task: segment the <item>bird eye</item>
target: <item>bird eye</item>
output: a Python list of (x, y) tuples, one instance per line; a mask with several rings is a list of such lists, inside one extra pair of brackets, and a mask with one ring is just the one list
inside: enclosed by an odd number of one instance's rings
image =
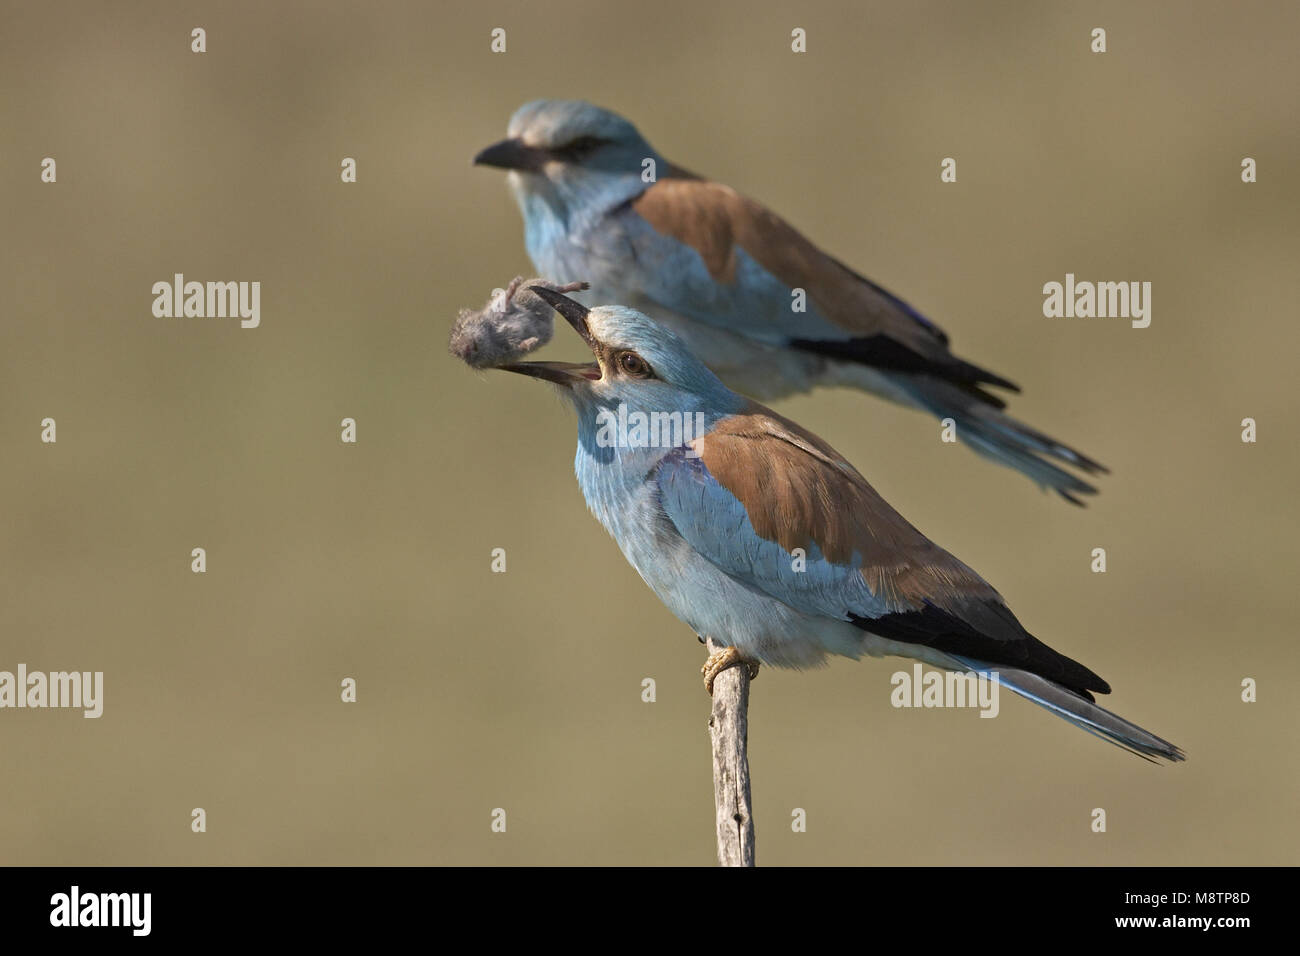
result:
[(621, 351), (616, 357), (617, 367), (626, 374), (633, 377), (650, 377), (652, 373), (648, 365), (639, 355), (631, 351)]
[(576, 158), (584, 156), (602, 145), (604, 141), (597, 137), (589, 136), (583, 136), (570, 142), (559, 150), (570, 157)]

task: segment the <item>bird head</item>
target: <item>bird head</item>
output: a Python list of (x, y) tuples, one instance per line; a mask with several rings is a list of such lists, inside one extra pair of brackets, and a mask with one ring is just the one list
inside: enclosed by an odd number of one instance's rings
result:
[(639, 194), (649, 185), (641, 178), (645, 159), (652, 159), (660, 166), (663, 161), (630, 122), (611, 112), (582, 101), (540, 100), (523, 105), (510, 119), (507, 138), (483, 150), (474, 157), (473, 163), (510, 170), (510, 182), (527, 214), (530, 200), (541, 200), (566, 219), (572, 211), (588, 210), (602, 212)]
[(541, 286), (533, 286), (529, 289), (553, 307), (570, 325), (592, 351), (595, 361), (582, 364), (563, 362), (517, 362), (498, 366), (502, 369), (553, 383), (583, 411), (611, 410), (621, 403), (635, 411), (732, 414), (745, 402), (726, 387), (703, 363), (696, 359), (676, 334), (633, 309), (615, 305), (589, 308), (568, 297)]

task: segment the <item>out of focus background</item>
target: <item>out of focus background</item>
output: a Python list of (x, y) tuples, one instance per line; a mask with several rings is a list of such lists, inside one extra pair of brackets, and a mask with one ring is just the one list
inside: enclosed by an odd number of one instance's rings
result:
[[(0, 669), (104, 671), (104, 713), (0, 709), (0, 862), (15, 864), (712, 864), (715, 855), (703, 650), (642, 584), (586, 509), (572, 475), (575, 422), (536, 381), (467, 369), (445, 353), (450, 321), (531, 266), (502, 173), (469, 165), (527, 99), (588, 98), (630, 117), (665, 156), (761, 199), (833, 255), (903, 296), (949, 331), (957, 353), (1021, 383), (1013, 413), (1110, 465), (1100, 496), (1079, 510), (938, 437), (937, 422), (854, 392), (824, 392), (776, 404), (839, 448), (903, 514), (995, 584), (1031, 631), (1111, 681), (1110, 707), (1186, 748), (1186, 765), (1151, 767), (1006, 694), (996, 721), (970, 711), (891, 708), (892, 659), (759, 675), (749, 715), (760, 864), (1280, 864), (1297, 862), (1296, 483), (1297, 61), (1300, 7), (1275, 3), (658, 3), (494, 3), (3, 3), (0, 25), (0, 289)], [(151, 286), (172, 278), (261, 281), (261, 328), (243, 330), (234, 319), (155, 319)], [(1044, 318), (1042, 285), (1065, 277), (1152, 282), (1152, 322)], [(542, 357), (579, 359), (583, 348), (561, 333)], [(1241, 183), (1242, 157), (1258, 160), (1258, 184)], [(958, 183), (940, 183), (942, 158), (957, 158)], [(342, 158), (357, 159), (358, 183), (340, 183)], [(1240, 441), (1242, 418), (1258, 420), (1258, 444)], [(1108, 53), (1090, 53), (1092, 28), (1107, 30)], [(357, 420), (357, 444), (340, 442), (342, 418)], [(39, 181), (44, 157), (57, 160), (57, 184)], [(1258, 703), (1241, 702), (1242, 679), (1258, 681)], [(194, 547), (207, 549), (207, 573), (190, 572)], [(807, 30), (807, 53), (790, 52), (793, 28)], [(506, 549), (507, 573), (490, 572), (492, 549)], [(1095, 547), (1107, 549), (1108, 572), (1090, 572)], [(57, 444), (40, 442), (45, 417), (57, 420)], [(206, 29), (207, 53), (190, 52), (193, 28)], [(195, 807), (207, 811), (207, 833), (190, 832)], [(357, 703), (339, 700), (346, 677), (357, 680)], [(1107, 810), (1107, 833), (1090, 832), (1096, 807)], [(506, 53), (489, 51), (496, 27), (506, 29)]]

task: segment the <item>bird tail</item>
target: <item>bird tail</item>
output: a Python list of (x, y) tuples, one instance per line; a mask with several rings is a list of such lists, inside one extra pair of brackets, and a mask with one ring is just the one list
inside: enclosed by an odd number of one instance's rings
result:
[(955, 424), (957, 437), (982, 456), (1020, 472), (1041, 486), (1052, 490), (1071, 503), (1083, 505), (1078, 496), (1096, 494), (1096, 487), (1061, 467), (1056, 462), (1067, 464), (1089, 475), (1109, 473), (1106, 467), (1078, 451), (1012, 418), (1003, 412), (1001, 400), (977, 388), (965, 387), (930, 376), (900, 375), (897, 383), (916, 405), (940, 418), (951, 418)]
[(1158, 757), (1174, 762), (1185, 760), (1185, 754), (1179, 747), (1103, 708), (1077, 693), (1035, 674), (1014, 668), (991, 664), (956, 655), (949, 655), (962, 668), (979, 673), (986, 678), (996, 672), (1000, 685), (1056, 714), (1074, 725), (1127, 751), (1152, 761)]

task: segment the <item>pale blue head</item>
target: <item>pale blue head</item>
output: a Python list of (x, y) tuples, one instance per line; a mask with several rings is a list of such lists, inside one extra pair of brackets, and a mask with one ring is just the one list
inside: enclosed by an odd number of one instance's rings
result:
[(503, 369), (552, 382), (576, 405), (582, 426), (591, 426), (600, 410), (616, 411), (620, 404), (633, 413), (704, 414), (708, 421), (738, 413), (748, 402), (731, 391), (701, 362), (695, 358), (676, 334), (633, 309), (615, 305), (588, 309), (571, 298), (536, 285), (531, 290), (553, 306), (579, 334), (595, 356), (595, 361), (583, 364), (555, 362), (522, 362), (499, 366)]
[(525, 215), (550, 215), (566, 223), (574, 217), (597, 216), (643, 192), (649, 184), (642, 177), (647, 158), (662, 166), (663, 160), (630, 122), (611, 112), (582, 101), (540, 100), (523, 105), (509, 121), (508, 138), (484, 149), (474, 159), (474, 163), (510, 170), (509, 180)]

